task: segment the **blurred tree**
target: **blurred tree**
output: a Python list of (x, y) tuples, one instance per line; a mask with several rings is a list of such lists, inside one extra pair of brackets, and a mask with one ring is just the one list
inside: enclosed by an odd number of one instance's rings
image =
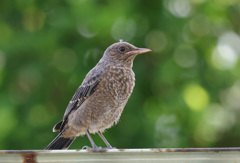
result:
[[(240, 48), (240, 25), (239, 21), (240, 13), (240, 2), (236, 0), (215, 0), (211, 1), (199, 0), (168, 0), (147, 2), (143, 0), (124, 1), (94, 0), (39, 1), (35, 0), (23, 1), (19, 0), (11, 1), (2, 0), (0, 4), (0, 149), (44, 149), (56, 134), (51, 131), (53, 125), (61, 119), (68, 102), (88, 71), (97, 63), (106, 48), (111, 44), (122, 39), (140, 47), (146, 47), (152, 49), (152, 54), (137, 57), (134, 64), (134, 69), (136, 76), (136, 84), (134, 92), (125, 109), (118, 125), (107, 131), (105, 135), (111, 144), (119, 148), (185, 147), (206, 147), (239, 146), (240, 121), (236, 118), (240, 116), (240, 64), (239, 60)], [(78, 149), (89, 143), (86, 137), (77, 139), (71, 147), (73, 149)], [(98, 136), (94, 136), (98, 145), (104, 145)]]

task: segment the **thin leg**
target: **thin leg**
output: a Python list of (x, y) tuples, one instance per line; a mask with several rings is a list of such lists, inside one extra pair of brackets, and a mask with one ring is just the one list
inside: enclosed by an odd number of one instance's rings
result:
[(113, 148), (107, 140), (99, 130), (98, 133), (98, 134), (107, 146), (108, 149), (112, 149)]
[(91, 144), (93, 149), (97, 149), (97, 147), (92, 138), (88, 130), (85, 131), (85, 132)]

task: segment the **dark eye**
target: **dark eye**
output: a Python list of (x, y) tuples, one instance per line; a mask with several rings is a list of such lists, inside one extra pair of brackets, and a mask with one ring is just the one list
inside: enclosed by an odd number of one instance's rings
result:
[(124, 52), (125, 51), (125, 47), (121, 46), (119, 49), (120, 52)]

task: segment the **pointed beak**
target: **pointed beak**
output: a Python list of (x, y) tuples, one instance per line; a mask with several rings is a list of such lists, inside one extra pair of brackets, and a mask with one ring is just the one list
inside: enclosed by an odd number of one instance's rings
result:
[(136, 49), (131, 51), (126, 54), (132, 54), (136, 55), (149, 52), (152, 50), (145, 48), (138, 48)]
[(136, 51), (137, 54), (140, 54), (150, 52), (152, 50), (145, 48), (138, 48)]

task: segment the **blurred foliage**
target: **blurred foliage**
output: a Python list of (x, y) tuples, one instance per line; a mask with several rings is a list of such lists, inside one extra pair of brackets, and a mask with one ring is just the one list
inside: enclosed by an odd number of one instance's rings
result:
[[(60, 121), (67, 105), (73, 94), (84, 78), (86, 74), (98, 61), (107, 47), (120, 39), (130, 42), (136, 46), (150, 48), (153, 52), (136, 57), (133, 68), (136, 75), (136, 85), (133, 93), (123, 113), (118, 125), (108, 130), (105, 135), (111, 144), (119, 148), (185, 147), (217, 147), (240, 146), (240, 122), (238, 118), (240, 114), (240, 64), (239, 60), (240, 48), (240, 2), (236, 0), (165, 0), (161, 1), (129, 0), (116, 1), (104, 0), (68, 0), (58, 1), (16, 0), (12, 1), (2, 0), (0, 4), (0, 149), (44, 149), (57, 134), (52, 132), (52, 128), (56, 122)], [(90, 144), (85, 136), (77, 139), (70, 148), (77, 149)], [(105, 146), (97, 135), (92, 135), (98, 145)]]

